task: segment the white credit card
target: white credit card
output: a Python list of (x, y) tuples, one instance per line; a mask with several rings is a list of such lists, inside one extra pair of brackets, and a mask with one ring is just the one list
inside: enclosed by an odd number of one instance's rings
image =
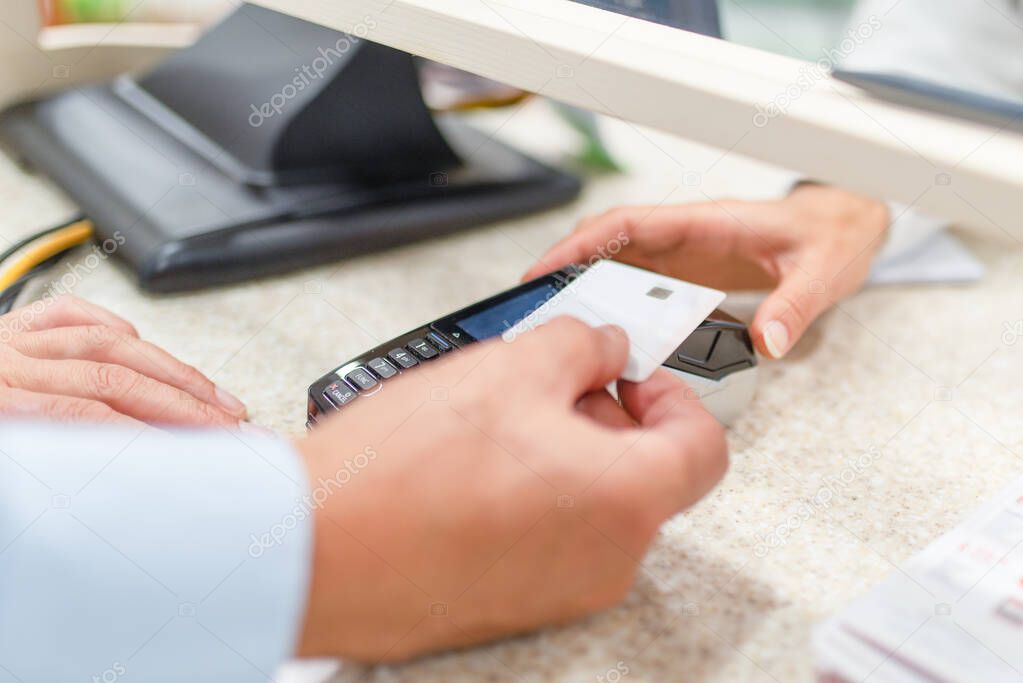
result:
[(644, 382), (714, 310), (726, 298), (723, 292), (697, 285), (617, 262), (604, 260), (594, 264), (553, 297), (508, 332), (513, 335), (532, 329), (562, 315), (574, 317), (594, 327), (613, 324), (623, 328), (629, 338), (630, 346), (628, 362), (621, 378), (633, 382)]

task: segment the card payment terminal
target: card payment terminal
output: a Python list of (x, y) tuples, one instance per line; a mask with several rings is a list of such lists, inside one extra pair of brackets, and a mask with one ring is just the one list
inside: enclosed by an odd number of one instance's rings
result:
[[(370, 400), (387, 383), (403, 373), (416, 371), (417, 366), (433, 361), (473, 343), (502, 335), (557, 294), (585, 271), (583, 266), (571, 266), (525, 283), (410, 331), (349, 360), (311, 385), (308, 396), (307, 427), (312, 428), (317, 422), (357, 401)], [(736, 418), (753, 397), (757, 360), (748, 330), (744, 324), (720, 310), (715, 310), (671, 355), (662, 366), (685, 380), (701, 396), (709, 410), (725, 425)]]

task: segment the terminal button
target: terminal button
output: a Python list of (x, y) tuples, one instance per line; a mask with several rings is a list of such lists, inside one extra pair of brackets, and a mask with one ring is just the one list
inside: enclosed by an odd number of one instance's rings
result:
[(720, 330), (709, 327), (700, 327), (687, 338), (677, 350), (679, 360), (686, 361), (696, 364), (701, 365), (707, 362), (712, 352), (720, 334)]
[(340, 381), (336, 381), (327, 386), (323, 394), (326, 399), (336, 408), (340, 408), (354, 400), (357, 395), (354, 389), (353, 389), (345, 383)]
[(374, 358), (368, 362), (368, 365), (376, 375), (383, 379), (387, 379), (397, 374), (397, 369), (385, 360), (381, 358)]
[(409, 342), (408, 347), (418, 356), (425, 361), (436, 357), (440, 354), (437, 349), (424, 339), (420, 338), (416, 338)]
[(752, 353), (748, 335), (745, 330), (730, 329), (722, 330), (706, 363), (706, 367), (713, 371), (720, 371), (731, 366), (744, 363), (748, 364)]
[(412, 367), (418, 364), (418, 360), (410, 353), (406, 349), (398, 348), (388, 352), (388, 358), (402, 368), (407, 369)]
[(446, 352), (452, 350), (452, 345), (438, 333), (434, 332), (429, 332), (427, 338), (442, 352)]
[(360, 367), (352, 371), (345, 376), (348, 383), (354, 386), (361, 391), (368, 391), (377, 386), (378, 383), (371, 373), (365, 369)]

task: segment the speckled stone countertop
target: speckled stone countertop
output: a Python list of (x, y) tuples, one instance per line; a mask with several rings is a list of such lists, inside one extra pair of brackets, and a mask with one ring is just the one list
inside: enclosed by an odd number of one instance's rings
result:
[[(1004, 331), (1023, 318), (1023, 245), (996, 236), (965, 238), (990, 270), (984, 282), (965, 286), (891, 286), (863, 292), (823, 318), (784, 363), (763, 363), (757, 401), (729, 432), (733, 466), (710, 498), (668, 524), (646, 559), (635, 589), (624, 605), (576, 624), (466, 652), (437, 656), (403, 666), (342, 668), (336, 680), (405, 681), (799, 681), (813, 677), (812, 626), (842, 608), (1023, 471), (1022, 345)], [(81, 282), (75, 293), (112, 308), (135, 323), (143, 334), (204, 371), (248, 402), (255, 422), (290, 434), (302, 432), (306, 386), (337, 363), (384, 339), (514, 283), (529, 264), (582, 216), (621, 203), (679, 202), (726, 196), (770, 196), (784, 183), (781, 171), (623, 123), (611, 123), (607, 132), (630, 171), (591, 179), (580, 201), (555, 211), (281, 277), (189, 295), (154, 298), (141, 295), (118, 264), (107, 263)], [(74, 208), (59, 192), (0, 157), (0, 234), (9, 239), (70, 215)], [(563, 153), (571, 137), (540, 101), (478, 118), (479, 125), (551, 159)], [(847, 476), (853, 461), (868, 451), (870, 466)], [(829, 506), (810, 505), (823, 487), (833, 490)], [(786, 542), (768, 548), (772, 531), (787, 528)], [(732, 301), (732, 311), (749, 315), (750, 306)]]

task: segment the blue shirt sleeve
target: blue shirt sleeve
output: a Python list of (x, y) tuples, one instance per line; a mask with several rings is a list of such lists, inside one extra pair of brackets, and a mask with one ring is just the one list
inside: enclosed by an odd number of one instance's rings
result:
[(301, 461), (286, 442), (224, 431), (171, 433), (148, 427), (140, 431), (89, 426), (15, 425), (0, 423), (0, 683), (74, 681), (218, 682), (272, 680), (278, 666), (293, 654), (302, 624), (311, 568), (313, 511)]

